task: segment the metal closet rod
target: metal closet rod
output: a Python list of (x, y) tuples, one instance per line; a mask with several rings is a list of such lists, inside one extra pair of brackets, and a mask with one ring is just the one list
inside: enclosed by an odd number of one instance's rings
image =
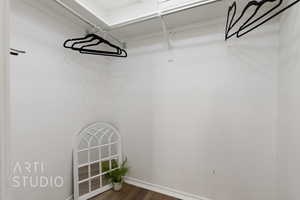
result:
[(83, 17), (70, 7), (64, 3), (60, 0), (54, 0), (54, 2), (55, 2), (62, 7), (68, 11), (73, 15), (80, 19), (83, 22), (87, 24), (93, 28), (102, 32), (106, 34), (113, 39), (124, 46), (125, 44), (125, 43), (121, 41), (117, 38), (112, 35), (108, 32), (103, 29), (99, 26), (92, 23)]
[(111, 26), (112, 29), (116, 29), (121, 28), (125, 26), (134, 24), (150, 20), (163, 16), (164, 16), (180, 12), (194, 8), (199, 7), (210, 4), (218, 2), (224, 0), (206, 0), (208, 1), (196, 2), (192, 3), (178, 7), (173, 8), (163, 11), (155, 13), (150, 14), (139, 19), (135, 19), (127, 21), (122, 23), (116, 24)]

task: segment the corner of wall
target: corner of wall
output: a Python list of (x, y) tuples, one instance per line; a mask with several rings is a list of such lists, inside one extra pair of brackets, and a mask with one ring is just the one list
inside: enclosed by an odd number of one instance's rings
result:
[(9, 118), (8, 113), (9, 105), (8, 107), (9, 101), (8, 102), (9, 94), (9, 83), (8, 79), (9, 75), (8, 70), (9, 60), (8, 56), (9, 46), (9, 0), (2, 0), (0, 3), (0, 16), (1, 14), (0, 21), (0, 166), (0, 200), (8, 200), (8, 177), (9, 167), (8, 169), (9, 161), (9, 149), (8, 144), (10, 143), (9, 136)]

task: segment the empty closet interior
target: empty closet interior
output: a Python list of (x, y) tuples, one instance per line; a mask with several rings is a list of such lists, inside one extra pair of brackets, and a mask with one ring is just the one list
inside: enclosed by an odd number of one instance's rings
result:
[[(53, 200), (88, 199), (111, 188), (108, 182), (92, 171), (87, 178), (80, 178), (81, 157), (73, 149), (83, 152), (87, 147), (78, 147), (78, 137), (85, 141), (99, 140), (104, 142), (106, 132), (112, 133), (106, 142), (95, 144), (103, 158), (106, 150), (109, 169), (126, 157), (129, 171), (124, 180), (127, 184), (123, 190), (129, 194), (123, 200), (145, 200), (153, 191), (167, 196), (147, 199), (218, 200), (299, 200), (300, 162), (299, 158), (300, 144), (300, 92), (299, 88), (300, 62), (300, 1), (291, 0), (116, 0), (10, 0), (9, 49), (10, 156), (11, 181), (9, 189), (10, 200)], [(49, 183), (44, 187), (20, 184), (13, 177), (46, 177)], [(130, 198), (131, 186), (146, 189), (150, 192)], [(28, 163), (39, 163), (43, 167), (36, 171), (25, 170)], [(59, 176), (63, 184), (49, 184)], [(89, 171), (95, 163), (89, 154)], [(95, 186), (93, 180), (100, 180)], [(94, 130), (94, 135), (89, 135)]]

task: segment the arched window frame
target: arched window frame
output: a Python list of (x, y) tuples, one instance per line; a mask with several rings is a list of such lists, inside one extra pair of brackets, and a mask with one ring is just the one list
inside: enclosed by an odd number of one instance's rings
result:
[[(74, 144), (73, 155), (73, 162), (74, 184), (74, 200), (86, 200), (92, 197), (102, 193), (112, 188), (112, 184), (104, 185), (102, 178), (106, 174), (116, 169), (112, 169), (112, 164), (113, 160), (117, 160), (119, 167), (122, 161), (122, 140), (119, 131), (112, 124), (104, 122), (97, 122), (87, 126), (83, 129), (76, 135), (76, 139)], [(88, 178), (79, 181), (79, 169), (83, 167), (88, 167)], [(86, 162), (82, 164), (79, 164), (79, 158), (78, 153), (87, 151), (88, 157)], [(80, 196), (80, 191), (79, 184), (88, 182), (88, 193)], [(95, 149), (99, 149), (99, 159), (95, 161), (91, 161), (91, 150)], [(96, 179), (100, 176), (100, 187), (92, 191), (92, 180)], [(91, 173), (92, 169), (92, 165), (99, 163), (99, 174), (94, 176), (93, 177)], [(109, 170), (102, 173), (102, 163), (109, 161)], [(102, 148), (108, 147), (108, 157), (102, 157)], [(87, 148), (78, 149), (80, 144), (82, 140), (87, 143)], [(99, 145), (92, 146), (93, 139), (97, 139)], [(112, 148), (114, 145), (117, 149), (116, 154), (112, 155)], [(108, 140), (106, 144), (103, 144), (103, 141), (106, 136)], [(112, 138), (116, 135), (116, 141), (112, 142)]]

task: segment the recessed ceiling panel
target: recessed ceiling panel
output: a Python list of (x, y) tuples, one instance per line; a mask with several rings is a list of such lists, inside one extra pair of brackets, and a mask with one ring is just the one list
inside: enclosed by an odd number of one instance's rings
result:
[[(116, 27), (121, 24), (127, 24), (127, 22), (131, 22), (139, 19), (143, 19), (153, 16), (158, 15), (160, 11), (164, 13), (171, 11), (189, 7), (190, 5), (206, 3), (213, 0), (74, 0), (79, 4), (86, 9), (103, 21), (109, 26)], [(213, 9), (210, 14), (211, 15), (216, 13)]]
[(131, 6), (135, 6), (134, 5), (143, 3), (143, 0), (114, 0), (116, 1), (110, 0), (111, 1), (105, 0), (97, 0), (99, 1), (91, 0), (84, 0), (87, 1), (94, 2), (97, 6), (101, 8), (105, 11), (108, 12), (112, 12), (116, 9), (120, 9)]
[(102, 20), (110, 26), (134, 19), (139, 18), (150, 13), (156, 12), (158, 7), (157, 6), (157, 0), (96, 0), (75, 0), (84, 7)]
[(207, 2), (207, 0), (158, 0), (159, 6), (161, 10), (163, 10), (175, 8), (185, 5), (187, 5), (195, 3), (200, 3)]
[[(113, 35), (126, 41), (126, 40), (136, 38), (141, 38), (154, 34), (162, 34), (163, 30), (162, 29), (161, 22), (159, 18), (153, 18), (155, 19), (148, 20), (142, 23), (138, 23), (130, 25), (120, 28), (112, 30), (110, 33), (114, 34)], [(163, 34), (162, 37), (163, 39)]]
[(113, 9), (109, 12), (107, 12), (107, 16), (109, 19), (109, 23), (111, 26), (140, 18), (144, 17), (145, 16), (150, 15), (154, 13), (157, 13), (158, 8), (156, 0), (140, 0), (140, 2), (135, 4), (127, 5), (129, 6), (120, 7), (117, 9)]
[(171, 29), (180, 27), (185, 26), (191, 24), (200, 23), (204, 22), (218, 18), (225, 18), (227, 13), (227, 6), (228, 4), (224, 2), (226, 1), (221, 1), (215, 3), (197, 7), (192, 9), (185, 10), (180, 12), (171, 14), (164, 16), (164, 19), (168, 28)]

